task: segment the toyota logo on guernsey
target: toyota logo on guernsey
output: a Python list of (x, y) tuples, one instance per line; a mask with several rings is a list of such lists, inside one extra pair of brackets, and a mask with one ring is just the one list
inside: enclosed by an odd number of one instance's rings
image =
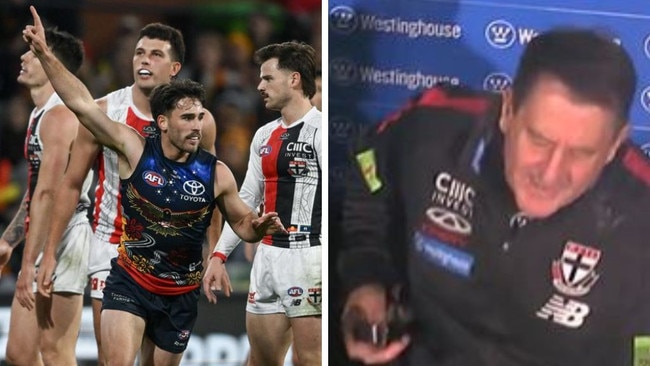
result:
[(514, 43), (516, 39), (516, 30), (512, 24), (504, 20), (500, 19), (501, 20), (495, 20), (488, 24), (485, 30), (485, 35), (486, 39), (490, 45), (496, 48), (503, 49), (511, 47)]
[(499, 92), (508, 88), (512, 85), (512, 80), (508, 74), (502, 73), (492, 73), (487, 75), (483, 83), (483, 89), (487, 91)]
[(329, 16), (330, 24), (330, 29), (337, 32), (341, 34), (350, 34), (355, 31), (358, 26), (358, 18), (356, 12), (351, 7), (345, 6), (336, 6), (330, 10)]
[(336, 83), (342, 86), (348, 86), (356, 82), (358, 78), (358, 71), (356, 65), (351, 61), (347, 59), (342, 58), (338, 58), (329, 61), (330, 67), (330, 78)]
[(191, 181), (186, 181), (183, 185), (183, 190), (187, 193), (193, 196), (198, 196), (202, 195), (205, 191), (205, 189), (204, 185), (200, 182), (195, 180), (189, 180)]
[(640, 101), (642, 106), (645, 110), (646, 112), (650, 113), (650, 86), (648, 86), (642, 91), (640, 96), (641, 100)]

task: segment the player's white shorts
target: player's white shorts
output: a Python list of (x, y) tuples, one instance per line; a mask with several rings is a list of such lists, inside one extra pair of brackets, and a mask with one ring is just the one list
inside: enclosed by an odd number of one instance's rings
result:
[[(64, 233), (59, 247), (56, 254), (57, 263), (54, 273), (56, 277), (53, 283), (53, 293), (65, 292), (83, 294), (87, 281), (87, 276), (88, 256), (91, 239), (93, 235), (91, 227), (87, 220), (82, 220), (72, 225), (69, 225)], [(42, 252), (38, 257), (36, 263), (37, 269), (42, 259)]]
[(260, 243), (254, 258), (250, 276), (250, 285), (246, 310), (251, 313), (259, 314), (285, 313), (289, 317), (295, 317), (315, 315), (321, 315), (322, 285), (321, 246), (317, 246), (297, 249), (281, 248)]
[(116, 257), (118, 254), (118, 245), (98, 239), (95, 235), (93, 235), (87, 272), (90, 279), (90, 297), (96, 299), (102, 299), (106, 279), (110, 271), (111, 265), (111, 259)]

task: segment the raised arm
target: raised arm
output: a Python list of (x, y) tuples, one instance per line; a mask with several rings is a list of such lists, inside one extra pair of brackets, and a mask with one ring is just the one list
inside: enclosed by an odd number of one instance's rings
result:
[(125, 158), (130, 165), (134, 166), (141, 155), (145, 140), (132, 129), (122, 124), (112, 122), (93, 99), (90, 93), (83, 83), (70, 72), (66, 68), (56, 57), (47, 46), (44, 29), (39, 16), (34, 7), (29, 7), (34, 19), (34, 25), (28, 25), (23, 32), (23, 38), (29, 45), (30, 49), (39, 59), (53, 87), (69, 109), (75, 113), (83, 125), (95, 136), (99, 143), (112, 149)]

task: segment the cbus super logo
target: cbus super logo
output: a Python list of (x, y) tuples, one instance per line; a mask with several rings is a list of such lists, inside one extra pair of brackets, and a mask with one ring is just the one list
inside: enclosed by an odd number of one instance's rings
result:
[(486, 76), (483, 83), (483, 89), (487, 91), (491, 91), (496, 92), (504, 90), (508, 88), (512, 85), (512, 80), (508, 74), (502, 73), (496, 72), (498, 73), (492, 73)]
[(329, 17), (330, 25), (330, 29), (344, 35), (350, 34), (355, 31), (358, 26), (358, 18), (356, 12), (351, 7), (345, 6), (336, 6), (330, 10)]
[(165, 178), (160, 174), (156, 172), (152, 171), (145, 171), (142, 176), (144, 181), (148, 184), (153, 187), (161, 187), (165, 186), (166, 182)]
[(491, 22), (486, 26), (484, 34), (487, 41), (492, 47), (499, 49), (506, 49), (512, 46), (517, 42), (521, 45), (524, 45), (530, 42), (538, 33), (536, 30), (528, 28), (521, 28), (523, 27), (516, 28), (509, 22), (503, 19), (499, 19)]

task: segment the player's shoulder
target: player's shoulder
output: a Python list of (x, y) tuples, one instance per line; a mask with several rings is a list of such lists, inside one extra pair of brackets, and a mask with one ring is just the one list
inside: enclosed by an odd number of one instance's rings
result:
[(600, 200), (604, 197), (616, 210), (624, 215), (629, 223), (639, 221), (645, 230), (650, 230), (650, 226), (647, 225), (647, 218), (650, 213), (650, 158), (644, 153), (642, 149), (630, 141), (626, 141), (620, 147), (613, 161), (603, 171), (595, 187), (595, 194), (589, 195)]
[[(635, 191), (650, 198), (650, 159), (642, 149), (631, 141), (627, 141), (621, 146), (614, 162), (621, 171), (614, 173), (620, 179), (624, 179), (627, 185), (639, 187)], [(611, 187), (613, 191), (621, 191), (615, 187)]]
[(118, 106), (124, 104), (128, 105), (132, 104), (132, 86), (128, 86), (123, 88), (110, 92), (104, 96), (95, 100), (105, 112), (110, 106)]
[(322, 121), (322, 112), (317, 109), (316, 107), (312, 107), (303, 118), (305, 125), (313, 127), (317, 129), (321, 127)]
[(493, 92), (475, 90), (467, 87), (444, 84), (426, 90), (412, 98), (394, 113), (390, 114), (378, 124), (376, 129), (377, 133), (382, 133), (396, 126), (405, 127), (418, 123), (436, 123), (440, 125), (440, 120), (444, 120), (444, 125), (451, 126), (463, 124), (459, 121), (478, 121), (487, 116), (494, 114), (495, 108), (499, 108), (501, 101), (501, 95)]
[(267, 134), (271, 132), (277, 128), (281, 126), (282, 122), (281, 117), (277, 117), (279, 118), (270, 121), (266, 123), (257, 129), (256, 134), (257, 135)]

